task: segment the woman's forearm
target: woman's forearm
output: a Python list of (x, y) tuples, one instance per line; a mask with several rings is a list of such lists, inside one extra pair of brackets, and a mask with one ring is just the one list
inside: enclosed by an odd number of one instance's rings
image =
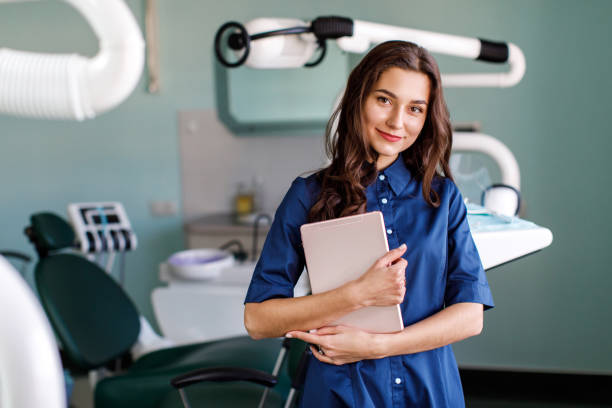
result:
[(306, 331), (326, 326), (344, 315), (362, 307), (358, 293), (359, 289), (353, 281), (334, 290), (314, 295), (294, 298), (270, 299), (260, 303), (249, 303), (245, 304), (244, 323), (250, 336), (255, 339), (284, 336), (288, 332), (294, 330)]
[(376, 335), (374, 340), (376, 344), (374, 346), (377, 350), (377, 356), (382, 357), (404, 354), (410, 354), (430, 350), (450, 344), (481, 333), (483, 322), (483, 305), (478, 303), (456, 303), (427, 318), (407, 327), (401, 332), (393, 334), (384, 334)]
[(318, 329), (316, 333), (308, 333), (301, 331), (294, 331), (287, 333), (288, 337), (294, 337), (317, 346), (311, 348), (314, 356), (319, 360), (325, 363), (339, 365), (350, 363), (366, 359), (376, 359), (391, 356), (417, 353), (441, 347), (480, 333), (482, 329), (483, 309), (482, 304), (474, 303), (460, 303), (450, 306), (435, 314), (425, 319), (407, 327), (402, 332), (387, 334), (376, 334), (345, 326), (331, 326)]

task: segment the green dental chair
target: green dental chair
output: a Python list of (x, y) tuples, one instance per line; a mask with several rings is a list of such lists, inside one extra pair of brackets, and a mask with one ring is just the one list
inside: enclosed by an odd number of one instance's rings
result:
[[(257, 342), (246, 336), (158, 350), (144, 355), (132, 362), (129, 357), (129, 351), (136, 342), (140, 331), (140, 316), (134, 304), (121, 287), (102, 268), (78, 254), (59, 252), (73, 247), (75, 238), (71, 226), (63, 219), (51, 213), (39, 213), (31, 216), (31, 225), (26, 228), (26, 234), (35, 246), (40, 258), (35, 267), (34, 280), (41, 302), (59, 341), (64, 365), (73, 372), (84, 373), (102, 368), (112, 373), (97, 382), (94, 391), (95, 408), (132, 408), (157, 407), (163, 398), (173, 390), (170, 384), (171, 379), (188, 371), (205, 367), (235, 366), (271, 372), (281, 346), (281, 339), (270, 339)], [(288, 382), (287, 377), (279, 382)]]

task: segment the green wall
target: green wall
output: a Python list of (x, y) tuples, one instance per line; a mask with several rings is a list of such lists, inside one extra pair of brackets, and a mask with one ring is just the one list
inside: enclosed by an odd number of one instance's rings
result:
[[(226, 20), (246, 21), (259, 16), (311, 18), (318, 15), (337, 14), (364, 20), (513, 42), (525, 52), (528, 70), (522, 82), (512, 89), (447, 90), (447, 98), (454, 122), (481, 121), (484, 132), (498, 137), (512, 149), (521, 167), (527, 218), (550, 228), (555, 235), (551, 248), (488, 273), (497, 307), (486, 313), (484, 334), (456, 345), (458, 360), (465, 366), (611, 373), (612, 369), (612, 331), (608, 322), (612, 306), (609, 240), (610, 220), (607, 164), (612, 145), (608, 128), (610, 102), (612, 53), (610, 49), (612, 4), (608, 1), (527, 0), (393, 1), (291, 2), (274, 0), (219, 2), (195, 0), (158, 1), (162, 90), (158, 96), (146, 93), (143, 81), (122, 106), (91, 121), (81, 123), (38, 121), (0, 116), (0, 185), (2, 189), (0, 248), (14, 248), (32, 252), (22, 233), (30, 213), (45, 209), (64, 213), (67, 202), (91, 200), (122, 200), (140, 239), (140, 250), (128, 256), (127, 288), (147, 317), (152, 315), (148, 294), (157, 283), (157, 264), (182, 246), (181, 217), (153, 218), (147, 208), (151, 199), (181, 201), (176, 114), (180, 109), (209, 109), (215, 107), (211, 44), (215, 30)], [(95, 55), (97, 45), (94, 36), (74, 11), (58, 1), (0, 5), (0, 47)], [(439, 58), (443, 72), (473, 67), (447, 58)], [(145, 1), (128, 1), (129, 5), (141, 22)]]

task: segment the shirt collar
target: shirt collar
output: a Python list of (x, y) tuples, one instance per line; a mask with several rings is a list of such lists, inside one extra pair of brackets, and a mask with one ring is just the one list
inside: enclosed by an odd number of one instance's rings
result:
[(388, 167), (379, 174), (384, 174), (386, 178), (387, 178), (391, 188), (396, 195), (399, 195), (408, 185), (411, 179), (411, 175), (410, 171), (407, 167), (401, 154), (400, 154), (396, 160)]

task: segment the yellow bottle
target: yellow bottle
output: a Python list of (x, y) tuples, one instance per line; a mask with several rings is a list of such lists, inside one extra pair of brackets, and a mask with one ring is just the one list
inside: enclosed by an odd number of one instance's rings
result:
[(242, 216), (252, 214), (254, 211), (254, 196), (253, 192), (248, 190), (243, 183), (239, 183), (238, 187), (238, 191), (235, 197), (234, 202), (235, 212), (238, 216)]

